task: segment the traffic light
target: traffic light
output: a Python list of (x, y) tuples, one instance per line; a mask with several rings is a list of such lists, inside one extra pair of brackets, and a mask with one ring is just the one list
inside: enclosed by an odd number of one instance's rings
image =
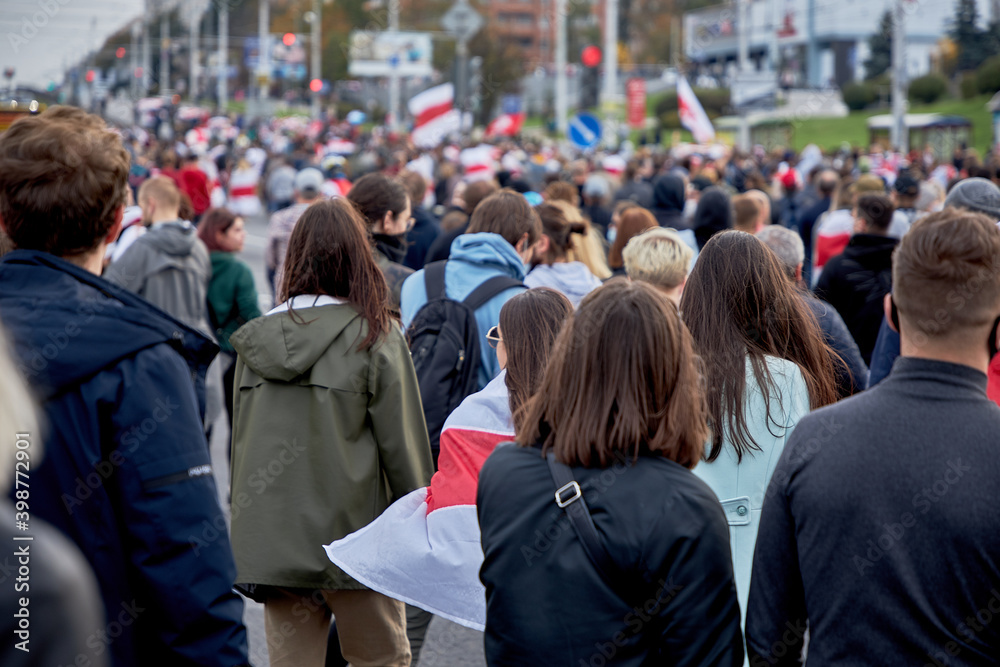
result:
[(283, 44), (288, 47), (293, 46), (296, 42), (296, 34), (289, 32), (283, 35), (282, 40)]
[(119, 59), (123, 58), (126, 54), (126, 49), (123, 47), (118, 47), (116, 50), (116, 57)]
[(319, 78), (315, 78), (310, 81), (309, 86), (310, 90), (315, 93), (321, 92), (323, 88), (323, 82)]
[(89, 68), (85, 75), (85, 81), (88, 83), (93, 83), (95, 79), (95, 70)]

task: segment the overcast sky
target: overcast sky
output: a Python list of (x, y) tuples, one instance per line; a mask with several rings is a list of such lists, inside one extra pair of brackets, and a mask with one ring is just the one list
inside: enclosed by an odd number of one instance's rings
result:
[(52, 81), (61, 82), (64, 64), (72, 64), (97, 47), (109, 36), (142, 13), (143, 0), (0, 0), (0, 70), (14, 66), (16, 84), (44, 88)]

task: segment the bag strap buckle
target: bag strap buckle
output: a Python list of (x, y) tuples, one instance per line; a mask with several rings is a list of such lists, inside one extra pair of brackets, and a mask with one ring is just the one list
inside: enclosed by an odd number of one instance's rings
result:
[[(556, 503), (560, 508), (564, 508), (578, 500), (582, 497), (582, 490), (579, 484), (576, 480), (573, 480), (558, 489), (555, 493), (555, 499)], [(571, 491), (573, 495), (564, 499), (562, 495)]]

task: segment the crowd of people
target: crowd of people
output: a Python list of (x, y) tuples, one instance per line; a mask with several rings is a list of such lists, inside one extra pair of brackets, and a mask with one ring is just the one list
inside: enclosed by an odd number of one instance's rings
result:
[[(30, 485), (0, 505), (9, 531), (32, 529), (31, 648), (0, 647), (4, 665), (248, 665), (244, 599), (263, 603), (270, 666), (416, 665), (433, 615), (482, 631), (488, 665), (599, 665), (992, 664), (999, 656), (1000, 521), (992, 510), (1000, 466), (991, 450), (1000, 431), (1000, 170), (967, 151), (943, 162), (930, 153), (731, 151), (624, 146), (615, 153), (575, 156), (544, 140), (418, 150), (389, 134), (357, 135), (347, 158), (326, 151), (345, 142), (344, 127), (251, 126), (224, 136), (179, 127), (177, 142), (110, 129), (78, 108), (56, 107), (16, 122), (0, 139), (0, 322), (11, 343), (0, 357), (4, 471), (30, 433)], [(228, 508), (219, 504), (207, 442), (223, 408), (231, 439)], [(268, 216), (263, 290), (241, 258), (248, 218)], [(12, 633), (20, 629), (11, 579), (0, 603)]]

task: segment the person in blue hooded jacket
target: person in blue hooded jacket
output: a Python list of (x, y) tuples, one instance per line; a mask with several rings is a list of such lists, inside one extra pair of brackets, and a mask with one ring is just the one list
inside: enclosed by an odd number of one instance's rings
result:
[(54, 107), (39, 115), (18, 120), (0, 139), (0, 224), (16, 248), (0, 260), (0, 313), (11, 339), (15, 361), (43, 408), (48, 427), (36, 435), (46, 454), (30, 460), (30, 516), (51, 523), (77, 545), (96, 575), (106, 615), (102, 631), (88, 638), (115, 667), (232, 667), (248, 664), (242, 601), (232, 589), (235, 567), (202, 428), (204, 373), (219, 349), (209, 339), (133, 294), (99, 277), (106, 245), (120, 231), (130, 161), (121, 141), (99, 118), (69, 107)]
[[(448, 297), (460, 301), (487, 280), (501, 274), (523, 281), (526, 274), (525, 263), (529, 261), (541, 234), (541, 221), (522, 194), (506, 189), (491, 195), (482, 201), (473, 212), (467, 232), (457, 237), (452, 243), (450, 257), (445, 269), (445, 290)], [(474, 312), (479, 332), (481, 361), (478, 370), (478, 390), (482, 390), (501, 370), (486, 337), (487, 332), (499, 322), (499, 312), (505, 302), (525, 289), (519, 286), (500, 292)], [(401, 313), (403, 326), (408, 327), (421, 308), (427, 303), (424, 270), (419, 270), (406, 279), (401, 289)]]

